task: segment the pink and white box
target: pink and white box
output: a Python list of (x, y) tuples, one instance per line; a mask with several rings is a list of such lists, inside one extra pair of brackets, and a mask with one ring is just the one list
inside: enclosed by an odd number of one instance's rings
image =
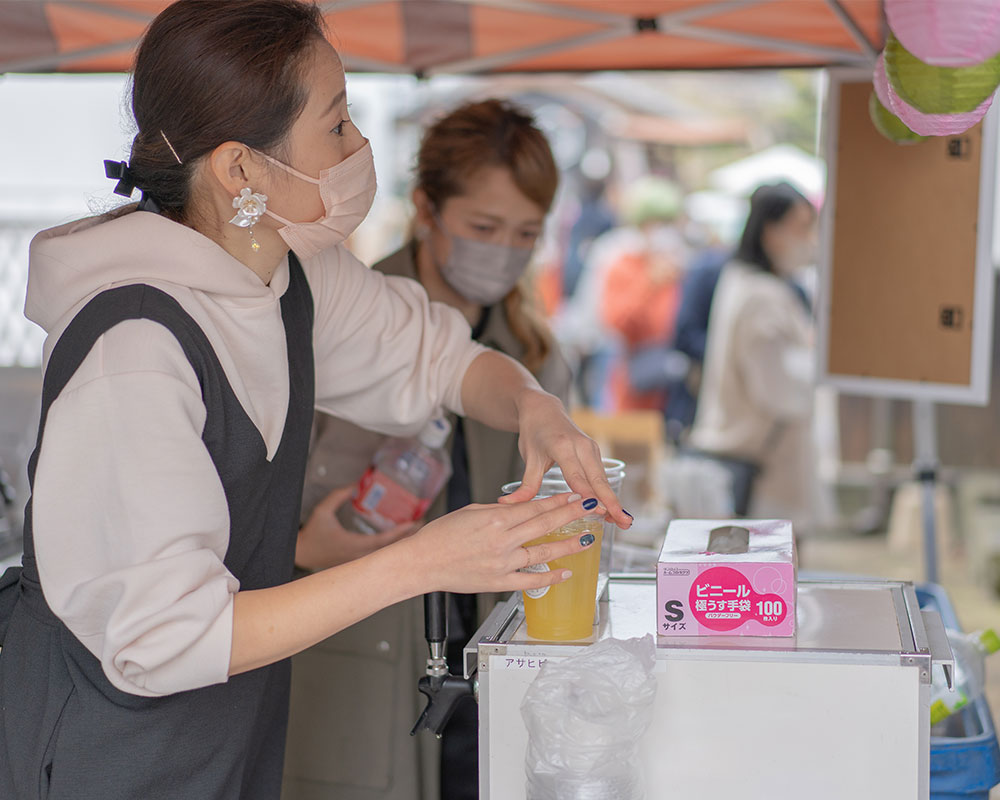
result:
[(674, 520), (670, 524), (659, 556), (657, 570), (657, 633), (663, 636), (691, 636), (724, 635), (787, 637), (795, 635), (796, 559), (792, 524), (785, 520)]

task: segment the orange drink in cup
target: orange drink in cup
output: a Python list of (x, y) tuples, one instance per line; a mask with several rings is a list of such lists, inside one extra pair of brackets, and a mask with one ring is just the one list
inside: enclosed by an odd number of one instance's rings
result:
[[(598, 578), (601, 571), (602, 551), (609, 554), (614, 525), (595, 515), (589, 515), (528, 542), (527, 546), (570, 539), (578, 539), (588, 533), (595, 537), (594, 543), (581, 552), (527, 568), (531, 572), (569, 569), (573, 573), (571, 578), (556, 585), (522, 592), (528, 635), (533, 638), (551, 641), (570, 641), (584, 639), (592, 635), (597, 597)], [(546, 473), (538, 498), (570, 491), (557, 467)], [(616, 492), (620, 489), (624, 474), (624, 465), (620, 460), (604, 459), (609, 481)], [(516, 482), (503, 486), (503, 494), (510, 494), (521, 485)]]
[(591, 516), (573, 522), (528, 543), (533, 545), (573, 538), (578, 539), (589, 532), (595, 536), (595, 543), (582, 552), (529, 568), (529, 572), (568, 569), (574, 573), (570, 579), (556, 585), (523, 592), (524, 605), (528, 635), (534, 638), (554, 641), (584, 639), (592, 634), (604, 522), (602, 518)]

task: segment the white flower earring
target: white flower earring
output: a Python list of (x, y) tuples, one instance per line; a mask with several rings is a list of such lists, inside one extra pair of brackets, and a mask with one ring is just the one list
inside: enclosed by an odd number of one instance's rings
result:
[(260, 245), (254, 237), (253, 227), (266, 210), (267, 196), (261, 193), (252, 192), (251, 188), (247, 187), (241, 190), (240, 194), (233, 199), (233, 207), (237, 209), (237, 213), (229, 222), (239, 227), (249, 229), (251, 244), (251, 249), (255, 252), (259, 251)]

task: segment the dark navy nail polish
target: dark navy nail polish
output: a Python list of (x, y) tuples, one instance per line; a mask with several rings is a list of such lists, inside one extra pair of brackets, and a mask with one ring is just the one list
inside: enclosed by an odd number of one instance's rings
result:
[(580, 545), (586, 547), (592, 545), (595, 541), (595, 536), (589, 533), (584, 535), (580, 539)]
[(625, 509), (623, 507), (623, 513), (627, 515), (629, 518), (634, 519), (634, 516), (629, 512)]
[(598, 503), (597, 499), (593, 498), (589, 498), (582, 503), (584, 510), (591, 510), (597, 507)]

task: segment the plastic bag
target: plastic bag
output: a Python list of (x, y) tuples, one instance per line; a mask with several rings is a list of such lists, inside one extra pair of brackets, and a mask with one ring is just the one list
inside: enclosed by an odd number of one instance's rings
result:
[(660, 475), (661, 493), (674, 518), (721, 519), (732, 518), (735, 514), (735, 495), (734, 474), (725, 464), (710, 458), (680, 452), (661, 465)]
[(651, 722), (657, 682), (653, 673), (655, 646), (652, 635), (626, 640), (606, 639), (565, 660), (546, 662), (526, 693), (520, 709), (529, 735), (526, 762), (528, 800), (641, 800), (645, 793), (637, 750), (639, 742)]

